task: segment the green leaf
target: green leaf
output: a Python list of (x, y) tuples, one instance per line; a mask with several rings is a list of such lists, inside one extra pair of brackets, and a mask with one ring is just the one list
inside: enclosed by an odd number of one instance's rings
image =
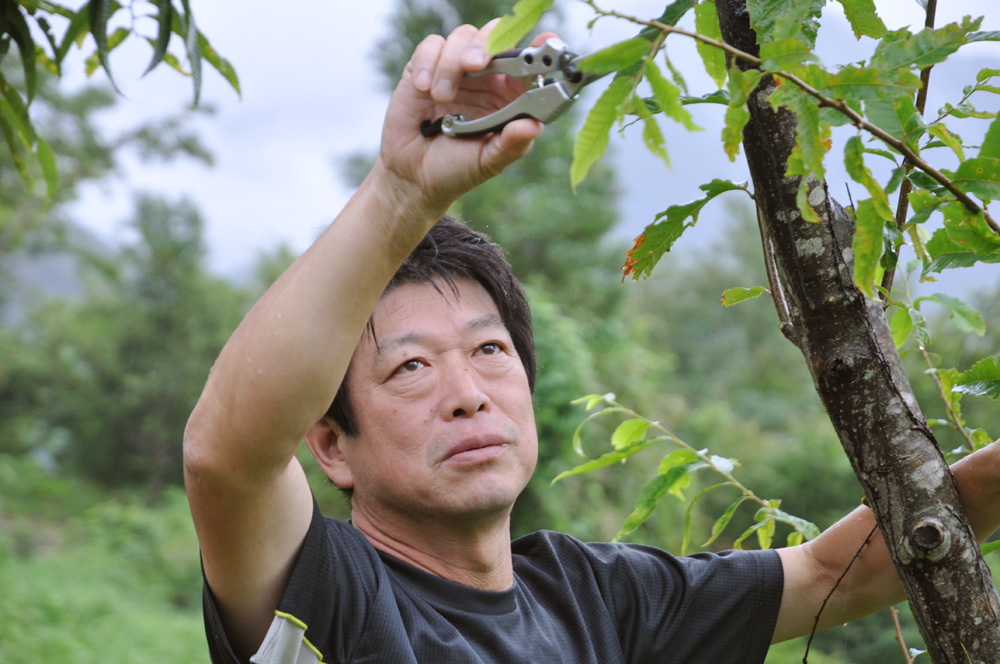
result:
[(852, 245), (854, 257), (854, 276), (855, 284), (869, 299), (874, 297), (873, 285), (879, 265), (884, 246), (883, 235), (884, 221), (878, 213), (871, 199), (864, 199), (856, 206), (856, 226)]
[(913, 75), (904, 76), (899, 79), (892, 79), (882, 76), (879, 70), (870, 66), (861, 67), (852, 65), (845, 67), (829, 78), (820, 90), (824, 95), (843, 100), (850, 99), (869, 101), (893, 97), (899, 95), (912, 95), (919, 85), (919, 78)]
[(45, 207), (49, 208), (58, 186), (58, 174), (55, 155), (48, 143), (40, 136), (36, 136), (37, 145), (36, 152), (37, 159), (42, 171), (43, 177), (46, 183), (46, 192)]
[(845, 145), (845, 154), (844, 161), (847, 172), (852, 179), (865, 187), (871, 196), (871, 201), (875, 211), (883, 221), (894, 222), (894, 216), (890, 206), (888, 198), (881, 186), (873, 177), (870, 171), (863, 162), (864, 148), (861, 138), (855, 135), (848, 139)]
[(619, 424), (613, 433), (611, 438), (611, 442), (614, 449), (618, 450), (622, 449), (642, 440), (651, 423), (644, 419), (633, 418), (626, 420)]
[[(107, 52), (109, 53), (114, 50), (131, 34), (128, 29), (121, 27), (116, 29), (114, 33), (107, 38), (106, 43)], [(96, 52), (88, 57), (85, 62), (85, 71), (88, 77), (92, 75), (101, 65), (98, 53)]]
[(647, 60), (646, 79), (649, 83), (658, 106), (663, 113), (686, 128), (691, 131), (700, 131), (701, 127), (694, 124), (691, 113), (684, 108), (680, 101), (680, 89), (664, 77), (653, 60)]
[(1000, 158), (978, 157), (961, 162), (952, 180), (955, 185), (965, 192), (974, 194), (983, 200), (987, 201), (1000, 199)]
[(865, 114), (871, 122), (905, 144), (915, 154), (919, 154), (919, 140), (927, 128), (919, 112), (915, 106), (912, 95), (901, 95), (888, 99), (882, 99), (870, 100), (865, 103)]
[(816, 59), (806, 44), (798, 38), (786, 38), (763, 43), (760, 48), (760, 57), (763, 61), (761, 68), (770, 72), (785, 71), (797, 73), (805, 63)]
[(757, 298), (768, 290), (761, 286), (756, 286), (749, 289), (740, 287), (736, 287), (725, 290), (722, 295), (721, 303), (724, 308), (747, 300)]
[(904, 307), (896, 307), (890, 320), (890, 329), (894, 343), (897, 349), (902, 347), (913, 331), (913, 324), (908, 309)]
[(166, 54), (171, 34), (173, 17), (173, 8), (171, 0), (153, 0), (159, 10), (157, 19), (158, 23), (158, 28), (156, 40), (151, 42), (153, 49), (153, 56), (143, 75), (147, 74), (161, 62)]
[(937, 293), (919, 298), (917, 302), (927, 300), (932, 301), (948, 309), (950, 313), (950, 321), (961, 333), (973, 333), (979, 336), (984, 336), (986, 329), (982, 315), (976, 309), (959, 299), (945, 294)]
[(67, 54), (69, 49), (74, 43), (79, 41), (87, 34), (90, 24), (90, 13), (89, 6), (85, 5), (76, 12), (70, 20), (56, 54), (56, 61), (59, 65)]
[(572, 447), (577, 454), (583, 456), (582, 443), (581, 439), (582, 431), (586, 424), (592, 420), (607, 414), (624, 412), (624, 409), (620, 407), (609, 407), (596, 412), (590, 415), (581, 422), (576, 428), (572, 437)]
[[(697, 51), (709, 76), (715, 83), (718, 88), (722, 88), (726, 80), (727, 75), (725, 53), (720, 49), (700, 41), (695, 41)], [(698, 33), (722, 42), (721, 32), (716, 11), (716, 5), (714, 0), (704, 0), (695, 6), (695, 28)]]
[(874, 3), (870, 0), (839, 0), (844, 9), (845, 15), (852, 27), (856, 38), (868, 36), (878, 40), (886, 34), (886, 27), (878, 15)]
[(1000, 31), (977, 31), (967, 34), (967, 42), (990, 41), (1000, 41)]
[[(623, 268), (623, 278), (631, 275), (635, 280), (644, 275), (648, 276), (664, 253), (670, 250), (673, 244), (681, 235), (685, 229), (694, 225), (702, 208), (711, 200), (723, 192), (735, 190), (746, 190), (746, 184), (739, 184), (717, 179), (700, 187), (708, 196), (683, 204), (672, 206), (657, 215), (654, 223), (647, 226), (643, 233), (636, 238), (634, 246), (627, 254), (626, 262)], [(690, 223), (684, 223), (690, 218)]]
[(815, 45), (815, 41), (819, 26), (819, 19), (825, 0), (752, 0), (747, 3), (751, 24), (757, 34), (757, 44), (765, 44), (771, 41), (790, 37), (800, 39), (811, 48)]
[(115, 0), (89, 0), (90, 31), (97, 45), (97, 55), (100, 64), (104, 69), (113, 88), (120, 93), (111, 73), (108, 61), (109, 46), (107, 30), (109, 18), (120, 7)]
[(617, 77), (601, 95), (588, 114), (583, 126), (579, 132), (574, 147), (571, 168), (571, 183), (574, 188), (584, 179), (591, 166), (602, 156), (608, 145), (610, 130), (621, 114), (620, 108), (631, 91), (631, 79), (627, 77)]
[(968, 33), (978, 29), (982, 19), (972, 20), (966, 16), (961, 24), (953, 23), (937, 29), (926, 28), (915, 34), (910, 34), (905, 28), (888, 33), (877, 45), (869, 64), (884, 74), (890, 75), (894, 72), (917, 70), (942, 62), (968, 41)]
[(657, 121), (645, 101), (640, 99), (635, 104), (636, 111), (643, 122), (643, 129), (642, 136), (644, 144), (649, 152), (661, 158), (666, 166), (670, 166), (669, 156), (665, 146), (665, 139)]
[(751, 115), (746, 106), (749, 94), (757, 85), (762, 75), (760, 71), (755, 69), (742, 72), (737, 66), (729, 69), (729, 84), (730, 100), (724, 118), (725, 125), (722, 131), (722, 137), (725, 150), (731, 161), (735, 161), (742, 138), (743, 130)]
[(25, 78), (25, 87), (27, 94), (27, 101), (29, 105), (34, 96), (37, 85), (36, 48), (30, 29), (17, 3), (4, 3), (0, 11), (0, 18), (4, 28), (0, 30), (0, 37), (6, 32), (18, 46), (20, 57)]
[(980, 546), (982, 554), (985, 555), (994, 551), (1000, 549), (1000, 540), (998, 540), (993, 542), (985, 543)]
[(911, 307), (907, 310), (911, 320), (914, 336), (917, 342), (920, 347), (926, 347), (930, 342), (931, 338), (928, 326), (925, 319), (919, 310)]
[(991, 122), (985, 136), (978, 156), (981, 158), (991, 158), (995, 159), (1000, 158), (1000, 116)]
[(601, 75), (606, 74), (624, 69), (635, 64), (648, 55), (651, 49), (650, 41), (641, 37), (634, 37), (599, 50), (579, 60), (579, 68), (589, 74)]
[(603, 454), (598, 458), (577, 466), (558, 475), (551, 481), (552, 485), (566, 477), (577, 475), (609, 466), (618, 463), (640, 451), (657, 441), (657, 439), (650, 439), (637, 442), (623, 448)]
[(609, 393), (604, 395), (592, 394), (570, 401), (571, 405), (576, 405), (585, 404), (585, 410), (590, 411), (598, 404), (607, 399), (614, 399), (614, 395)]
[(512, 8), (511, 13), (504, 15), (488, 37), (487, 46), (490, 53), (494, 55), (515, 47), (537, 24), (543, 14), (553, 5), (553, 0), (519, 0)]
[(637, 528), (650, 516), (661, 498), (683, 478), (687, 476), (690, 467), (695, 466), (698, 462), (691, 462), (671, 467), (665, 474), (658, 475), (645, 486), (637, 498), (634, 509), (625, 520), (619, 531), (613, 539), (617, 541)]
[(701, 546), (706, 548), (713, 543), (723, 531), (730, 521), (736, 510), (741, 504), (747, 500), (747, 496), (741, 496), (728, 507), (725, 511), (715, 522), (712, 527), (710, 538)]
[(235, 69), (228, 60), (220, 56), (212, 46), (204, 35), (199, 30), (198, 39), (199, 51), (204, 58), (230, 85), (235, 90), (240, 97), (241, 91), (239, 80)]
[[(952, 150), (960, 162), (965, 160), (965, 156), (961, 138), (950, 132), (946, 126), (942, 123), (937, 123), (928, 127), (928, 132), (937, 138), (945, 146)], [(991, 155), (983, 155), (981, 149), (979, 155), (981, 157), (986, 157)], [(1000, 143), (1000, 131), (998, 131), (997, 141)]]
[(194, 92), (193, 106), (197, 107), (199, 103), (202, 80), (202, 56), (199, 41), (199, 33), (188, 0), (182, 0), (182, 5), (184, 12), (182, 23), (184, 42), (188, 62), (191, 70), (191, 75)]
[(954, 391), (966, 394), (981, 396), (988, 396), (993, 399), (1000, 397), (1000, 356), (985, 358), (976, 363), (970, 370), (959, 375), (955, 382)]

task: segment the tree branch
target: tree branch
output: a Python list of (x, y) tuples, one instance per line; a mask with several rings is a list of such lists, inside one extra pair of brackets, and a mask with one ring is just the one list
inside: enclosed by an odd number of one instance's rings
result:
[[(1000, 226), (985, 208), (977, 204), (970, 196), (960, 189), (949, 179), (907, 147), (902, 141), (897, 139), (876, 125), (871, 123), (841, 100), (828, 97), (793, 74), (779, 69), (779, 71), (765, 72), (782, 78), (792, 83), (817, 100), (819, 106), (835, 109), (849, 119), (853, 125), (868, 132), (903, 155), (905, 160), (926, 173), (952, 194), (971, 211), (983, 214), (986, 222), (994, 232), (1000, 235)], [(757, 56), (707, 36), (655, 20), (645, 20), (613, 10), (605, 10), (598, 7), (593, 0), (584, 0), (599, 15), (618, 18), (649, 27), (657, 29), (666, 34), (679, 34), (723, 50), (724, 52), (757, 68), (761, 68), (763, 60)]]

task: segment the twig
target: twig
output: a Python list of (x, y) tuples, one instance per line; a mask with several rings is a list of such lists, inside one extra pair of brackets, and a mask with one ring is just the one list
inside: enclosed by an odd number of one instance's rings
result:
[(807, 659), (810, 647), (817, 630), (820, 618), (829, 600), (832, 596), (853, 565), (876, 532), (878, 527), (876, 524), (856, 552), (830, 591), (826, 596), (815, 618), (813, 626), (808, 639), (805, 652), (802, 660), (803, 664), (808, 664)]
[(902, 649), (904, 658), (905, 664), (913, 664), (913, 659), (910, 655), (902, 634), (900, 623), (898, 619), (898, 612), (894, 607), (890, 606), (888, 609), (892, 618), (894, 624), (896, 639)]
[[(982, 213), (986, 222), (994, 232), (1000, 235), (1000, 227), (985, 208), (977, 204), (970, 196), (960, 189), (948, 178), (916, 154), (900, 140), (892, 136), (876, 125), (872, 124), (842, 100), (827, 97), (795, 75), (785, 71), (780, 70), (770, 73), (792, 83), (817, 100), (819, 107), (832, 108), (848, 118), (853, 125), (868, 132), (903, 155), (905, 159), (927, 174), (955, 196), (955, 198), (973, 212)], [(657, 29), (666, 34), (680, 34), (720, 49), (736, 58), (743, 60), (759, 68), (764, 64), (762, 59), (723, 42), (685, 29), (663, 23), (657, 20), (645, 20), (613, 10), (605, 10), (598, 7), (593, 0), (583, 0), (599, 15), (623, 19), (637, 24)]]
[(967, 443), (970, 451), (976, 450), (976, 446), (958, 414), (954, 409), (950, 400), (936, 372), (936, 368), (931, 360), (929, 355), (923, 345), (918, 344), (918, 347), (928, 367), (931, 376), (936, 385), (948, 415), (956, 429), (963, 437)]
[[(912, 188), (912, 182), (907, 178), (903, 178), (901, 183), (895, 218), (896, 226), (901, 232), (905, 226), (908, 209), (908, 196)], [(915, 106), (918, 113), (922, 118), (925, 109), (930, 73), (934, 65), (928, 65), (921, 70), (920, 74), (921, 86), (917, 93)], [(891, 290), (900, 254), (901, 246), (895, 248), (896, 263), (883, 274), (882, 287), (887, 293)], [(937, 0), (928, 0), (926, 7), (925, 20), (925, 28), (933, 29), (935, 21)], [(912, 170), (914, 165), (905, 158), (902, 166), (907, 174)], [(887, 298), (884, 307), (889, 307), (889, 298)], [(920, 243), (915, 243), (915, 248)]]

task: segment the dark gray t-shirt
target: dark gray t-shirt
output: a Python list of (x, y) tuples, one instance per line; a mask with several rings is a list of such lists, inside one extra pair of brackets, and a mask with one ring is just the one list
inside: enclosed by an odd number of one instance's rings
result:
[[(290, 581), (264, 643), (251, 661), (261, 663), (497, 664), (750, 663), (763, 662), (775, 625), (784, 580), (780, 559), (774, 551), (740, 551), (677, 557), (650, 546), (608, 543), (584, 543), (561, 533), (542, 531), (514, 540), (512, 547), (515, 582), (511, 589), (497, 592), (474, 589), (436, 577), (375, 550), (361, 533), (347, 523), (323, 517), (317, 509)], [(226, 640), (211, 593), (205, 585), (205, 621), (213, 663), (238, 663)]]

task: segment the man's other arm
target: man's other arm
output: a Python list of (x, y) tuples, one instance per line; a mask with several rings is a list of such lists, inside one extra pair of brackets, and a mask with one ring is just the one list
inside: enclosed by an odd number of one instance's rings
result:
[(462, 26), (446, 39), (432, 35), (419, 45), (390, 101), (383, 129), (381, 150), (374, 168), (342, 212), (310, 248), (272, 285), (231, 336), (213, 367), (202, 394), (188, 422), (184, 444), (185, 479), (207, 579), (237, 655), (246, 658), (260, 646), (286, 585), (312, 517), (312, 498), (303, 472), (294, 455), (305, 432), (324, 415), (349, 365), (352, 354), (380, 294), (400, 263), (456, 198), (525, 154), (542, 127), (532, 119), (513, 122), (500, 132), (476, 139), (424, 138), (419, 133), (420, 121), (450, 112), (481, 113), (504, 105), (521, 91), (511, 81), (496, 78), (462, 80), (463, 72), (481, 69), (488, 63), (485, 45), (488, 30)]
[[(783, 561), (785, 585), (773, 642), (780, 641), (809, 633), (824, 600), (876, 524), (870, 508), (859, 507), (825, 531), (816, 539), (803, 545), (777, 550)], [(827, 604), (820, 619), (819, 629), (854, 620), (903, 600), (905, 595), (881, 532), (877, 530), (870, 541)], [(970, 523), (978, 539), (982, 542), (1000, 526), (1000, 440), (964, 458), (952, 466), (960, 497)]]

